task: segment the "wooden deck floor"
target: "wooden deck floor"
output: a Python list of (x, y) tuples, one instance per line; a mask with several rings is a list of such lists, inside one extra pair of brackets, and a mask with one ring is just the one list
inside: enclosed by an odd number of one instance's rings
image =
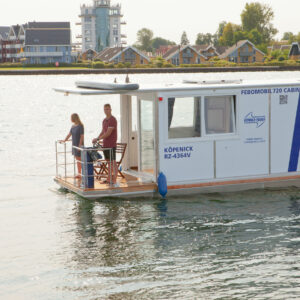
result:
[(94, 188), (90, 189), (84, 189), (81, 185), (81, 179), (76, 179), (73, 177), (61, 178), (57, 178), (58, 182), (65, 183), (65, 185), (69, 186), (76, 189), (80, 191), (89, 192), (95, 192), (100, 191), (98, 192), (112, 191), (117, 190), (125, 193), (128, 192), (136, 192), (143, 191), (156, 190), (157, 187), (155, 183), (151, 182), (143, 182), (136, 177), (132, 176), (128, 174), (124, 174), (125, 178), (118, 177), (117, 182), (119, 186), (118, 187), (114, 187), (108, 184), (103, 183), (100, 181), (95, 179), (94, 184)]

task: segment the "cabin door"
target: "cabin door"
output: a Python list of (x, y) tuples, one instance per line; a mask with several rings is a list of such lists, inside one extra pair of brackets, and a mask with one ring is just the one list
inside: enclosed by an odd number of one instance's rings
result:
[(129, 126), (130, 135), (129, 136), (129, 142), (128, 140), (130, 152), (129, 155), (129, 168), (134, 170), (138, 170), (138, 118), (137, 103), (137, 99), (136, 97), (132, 97), (131, 102), (131, 118)]
[(155, 141), (154, 134), (155, 130), (154, 129), (154, 106), (152, 100), (148, 100), (138, 99), (139, 123), (139, 171), (145, 173), (149, 174), (154, 175), (155, 169), (155, 154), (154, 145)]
[(122, 167), (125, 171), (131, 169), (137, 171), (138, 169), (138, 156), (139, 158), (138, 151), (138, 115), (137, 98), (126, 95), (121, 95), (120, 111), (121, 121), (121, 142), (127, 144), (127, 149), (122, 163)]

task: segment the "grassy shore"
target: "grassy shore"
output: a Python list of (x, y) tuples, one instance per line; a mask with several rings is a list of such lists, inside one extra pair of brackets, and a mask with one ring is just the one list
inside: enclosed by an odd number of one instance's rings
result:
[(88, 74), (146, 74), (169, 73), (211, 73), (234, 72), (252, 72), (281, 71), (300, 71), (300, 65), (298, 66), (277, 66), (238, 67), (231, 67), (195, 68), (132, 68), (126, 69), (122, 68), (120, 69), (115, 68), (111, 69), (102, 69), (80, 68), (45, 68), (9, 69), (0, 69), (0, 76), (13, 75), (65, 75)]
[(99, 61), (84, 61), (70, 64), (62, 63), (57, 68), (53, 63), (45, 65), (41, 64), (35, 64), (9, 63), (0, 64), (0, 70), (6, 71), (13, 70), (60, 70), (93, 69), (127, 69), (173, 69), (173, 70), (186, 68), (185, 69), (193, 68), (192, 69), (200, 68), (198, 69), (229, 68), (241, 68), (274, 67), (300, 67), (300, 61), (290, 60), (266, 60), (265, 62), (245, 63), (236, 63), (230, 62), (223, 60), (213, 60), (203, 64), (182, 64), (178, 66), (173, 65), (160, 58), (151, 60), (150, 64), (138, 65), (132, 65), (129, 63), (120, 63), (116, 64), (110, 63), (106, 63)]
[(131, 66), (130, 64), (124, 64), (120, 63), (116, 65), (99, 62), (88, 62), (68, 64), (62, 64), (58, 67), (52, 65), (23, 65), (19, 63), (9, 64), (0, 64), (0, 75), (37, 75), (66, 74), (117, 74), (152, 73), (196, 73), (219, 72), (247, 72), (270, 71), (300, 71), (300, 61), (287, 60), (283, 61), (269, 61), (262, 63), (248, 63), (238, 64), (225, 61), (216, 61), (212, 63), (194, 65), (184, 65), (176, 66), (166, 63), (162, 63), (160, 61), (154, 61), (150, 64), (146, 65)]

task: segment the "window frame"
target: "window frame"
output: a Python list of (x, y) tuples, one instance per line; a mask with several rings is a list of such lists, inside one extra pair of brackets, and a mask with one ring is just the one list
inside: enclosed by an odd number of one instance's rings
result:
[[(190, 94), (186, 93), (186, 94), (181, 93), (177, 94), (159, 94), (159, 97), (166, 99), (164, 107), (164, 119), (163, 124), (165, 140), (167, 143), (171, 143), (177, 144), (181, 142), (190, 143), (210, 141), (229, 140), (235, 140), (240, 139), (240, 128), (239, 113), (240, 109), (239, 107), (240, 97), (238, 91), (234, 90), (235, 91), (222, 91), (224, 92), (209, 91), (200, 94), (196, 93)], [(200, 105), (201, 109), (200, 113), (201, 131), (201, 137), (176, 138), (169, 138), (168, 119), (168, 104), (169, 98), (176, 98), (174, 99), (183, 98), (200, 98)], [(234, 114), (234, 132), (230, 133), (206, 134), (205, 121), (204, 101), (205, 97), (210, 97), (213, 96), (233, 96), (235, 100), (235, 104), (233, 112)]]
[[(204, 101), (201, 101), (201, 136), (204, 137), (208, 137), (231, 136), (235, 136), (237, 132), (237, 99), (236, 95), (218, 95), (208, 96), (206, 95), (201, 98)], [(233, 97), (233, 100), (231, 104), (231, 110), (233, 114), (233, 116), (232, 116), (234, 121), (233, 126), (233, 132), (227, 133), (208, 134), (206, 131), (205, 106), (205, 98), (208, 97), (226, 97), (229, 96)], [(234, 106), (234, 100), (236, 104)]]

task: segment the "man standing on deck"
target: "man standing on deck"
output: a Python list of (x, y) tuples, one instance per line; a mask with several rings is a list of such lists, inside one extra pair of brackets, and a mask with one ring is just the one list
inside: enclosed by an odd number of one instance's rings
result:
[[(105, 183), (117, 185), (116, 181), (117, 179), (118, 171), (116, 161), (116, 154), (117, 132), (117, 122), (116, 118), (112, 114), (111, 104), (104, 104), (104, 112), (106, 116), (102, 123), (102, 130), (98, 138), (93, 139), (92, 142), (95, 143), (100, 140), (103, 140), (103, 148), (109, 148), (112, 150), (103, 150), (104, 156), (108, 164), (108, 177)], [(112, 175), (111, 173), (112, 170)]]

